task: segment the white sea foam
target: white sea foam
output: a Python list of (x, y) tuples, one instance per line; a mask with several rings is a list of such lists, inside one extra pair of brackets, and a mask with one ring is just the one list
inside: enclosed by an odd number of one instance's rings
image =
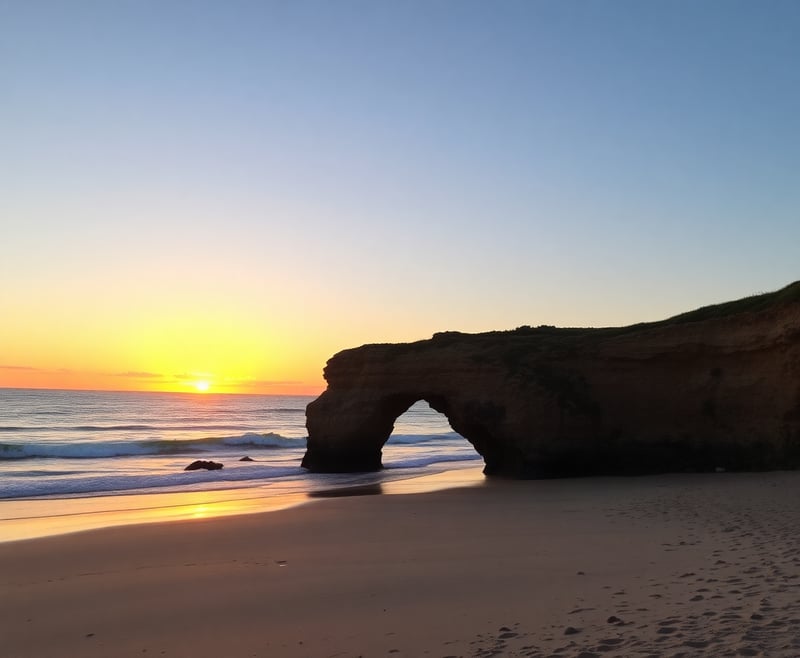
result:
[(260, 434), (249, 432), (242, 435), (183, 440), (128, 440), (65, 442), (46, 441), (18, 444), (0, 443), (0, 461), (5, 460), (33, 458), (104, 458), (130, 456), (191, 454), (195, 453), (220, 451), (226, 448), (305, 448), (305, 440), (288, 438), (275, 433)]
[(285, 467), (247, 465), (249, 468), (232, 468), (213, 471), (181, 471), (170, 474), (148, 475), (115, 475), (87, 476), (55, 479), (31, 478), (14, 482), (0, 490), (0, 498), (10, 498), (85, 494), (105, 492), (120, 492), (144, 489), (161, 488), (178, 489), (200, 484), (204, 485), (226, 483), (264, 482), (278, 478), (301, 475), (303, 471), (299, 466)]
[(423, 467), (441, 463), (460, 462), (470, 462), (482, 459), (478, 454), (474, 453), (450, 454), (429, 454), (416, 457), (409, 457), (395, 461), (384, 460), (384, 464), (387, 469), (407, 469)]
[(262, 434), (251, 432), (238, 436), (224, 437), (221, 441), (224, 445), (241, 447), (244, 446), (252, 446), (274, 448), (292, 448), (305, 447), (305, 440), (291, 438), (285, 437), (273, 432)]
[(463, 440), (463, 437), (453, 431), (448, 433), (436, 434), (392, 434), (387, 442), (387, 445), (410, 445), (426, 443), (426, 444), (439, 443), (444, 441)]

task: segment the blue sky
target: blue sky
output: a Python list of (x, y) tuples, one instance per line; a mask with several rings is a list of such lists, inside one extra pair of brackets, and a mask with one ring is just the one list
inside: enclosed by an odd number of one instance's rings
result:
[[(300, 341), (318, 362), (339, 349), (364, 342), (421, 339), (443, 328), (476, 331), (528, 324), (609, 325), (661, 318), (701, 305), (777, 288), (798, 278), (800, 248), (800, 4), (793, 2), (572, 2), (49, 2), (0, 0), (0, 240), (3, 244), (1, 309), (5, 317), (35, 318), (54, 309), (112, 331), (110, 316), (125, 319), (194, 313), (200, 325), (223, 316), (269, 338), (277, 350)], [(5, 343), (31, 333), (20, 318)]]

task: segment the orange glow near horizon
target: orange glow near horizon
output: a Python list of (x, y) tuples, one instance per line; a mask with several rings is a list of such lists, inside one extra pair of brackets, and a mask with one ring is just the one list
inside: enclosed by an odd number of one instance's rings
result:
[(223, 377), (215, 375), (171, 375), (142, 371), (129, 371), (117, 373), (42, 368), (29, 366), (8, 366), (0, 363), (0, 388), (14, 388), (162, 392), (204, 394), (317, 395), (325, 389), (324, 381), (261, 380), (250, 377)]
[(291, 335), (289, 329), (263, 330), (233, 312), (213, 314), (174, 309), (151, 316), (120, 318), (113, 313), (97, 317), (96, 323), (62, 323), (57, 332), (37, 330), (48, 323), (35, 324), (36, 330), (25, 332), (20, 326), (0, 325), (0, 387), (16, 388), (238, 394), (317, 395), (325, 388), (322, 373), (325, 362), (337, 350), (314, 335)]

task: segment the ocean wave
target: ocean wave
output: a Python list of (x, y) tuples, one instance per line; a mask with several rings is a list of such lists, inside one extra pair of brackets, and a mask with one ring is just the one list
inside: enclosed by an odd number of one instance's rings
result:
[(142, 424), (131, 424), (127, 425), (112, 425), (106, 426), (84, 425), (73, 426), (64, 428), (56, 428), (68, 431), (95, 432), (114, 431), (126, 431), (149, 430), (156, 430), (161, 429), (157, 426)]
[(482, 459), (478, 453), (472, 453), (450, 454), (441, 453), (439, 454), (429, 454), (417, 457), (407, 457), (394, 461), (384, 460), (384, 465), (387, 470), (403, 469), (424, 467), (439, 463), (443, 463), (465, 461), (474, 461)]
[(250, 414), (267, 415), (275, 413), (289, 413), (304, 414), (306, 410), (304, 406), (302, 407), (274, 407), (250, 409), (236, 409), (235, 412), (228, 409), (223, 409), (211, 410), (206, 413), (231, 414), (235, 413), (237, 415)]
[[(79, 495), (123, 493), (147, 489), (162, 491), (178, 491), (187, 487), (194, 489), (198, 487), (204, 490), (234, 486), (263, 486), (278, 481), (285, 482), (293, 480), (307, 482), (300, 488), (307, 490), (311, 482), (323, 478), (326, 487), (331, 486), (332, 474), (319, 475), (311, 474), (298, 465), (273, 465), (235, 462), (227, 465), (224, 469), (213, 471), (179, 471), (172, 473), (149, 474), (73, 475), (69, 477), (52, 477), (54, 473), (48, 473), (49, 477), (31, 477), (7, 480), (0, 489), (0, 499), (15, 498), (71, 496)], [(444, 453), (413, 457), (409, 457), (385, 463), (384, 476), (394, 480), (406, 470), (414, 471), (439, 464), (462, 462), (465, 466), (481, 458), (476, 454), (449, 455)], [(366, 480), (379, 482), (383, 479), (379, 473), (347, 474), (348, 482), (337, 478), (336, 487), (362, 483)]]
[[(306, 444), (305, 438), (289, 438), (276, 433), (246, 432), (242, 434), (194, 439), (126, 439), (78, 441), (31, 441), (23, 443), (0, 443), (0, 461), (34, 458), (90, 458), (94, 459), (133, 456), (194, 454), (218, 451), (223, 452), (246, 449), (304, 449)], [(410, 446), (424, 444), (432, 447), (452, 444), (453, 439), (463, 441), (462, 437), (454, 432), (442, 434), (393, 434), (385, 446)]]
[(0, 426), (0, 432), (83, 432), (87, 433), (129, 431), (152, 431), (156, 432), (175, 431), (206, 431), (239, 430), (248, 429), (240, 424), (166, 424), (162, 425), (140, 424), (121, 424), (119, 425), (87, 425), (65, 426), (40, 426), (36, 425), (24, 426)]
[(0, 443), (0, 461), (33, 458), (105, 458), (135, 456), (188, 454), (246, 448), (259, 449), (305, 448), (305, 439), (290, 438), (274, 433), (263, 433), (249, 432), (241, 435), (181, 440), (126, 440), (70, 442), (30, 442), (22, 444)]
[(458, 439), (465, 440), (457, 432), (449, 432), (448, 433), (432, 434), (392, 434), (387, 442), (387, 445), (409, 445), (421, 443), (433, 443), (439, 441), (450, 441), (454, 439)]
[(259, 433), (246, 433), (242, 435), (221, 438), (222, 443), (227, 446), (253, 446), (265, 448), (290, 448), (305, 447), (306, 442), (305, 438), (300, 439), (285, 437), (275, 433), (257, 434)]
[(0, 498), (18, 498), (38, 496), (55, 496), (108, 493), (157, 488), (180, 488), (190, 485), (213, 485), (219, 483), (245, 483), (252, 480), (262, 484), (272, 479), (303, 475), (304, 471), (298, 466), (287, 467), (281, 466), (256, 466), (248, 464), (244, 467), (232, 468), (215, 471), (182, 471), (170, 474), (148, 475), (111, 475), (78, 477), (46, 480), (33, 478), (16, 482), (0, 489)]

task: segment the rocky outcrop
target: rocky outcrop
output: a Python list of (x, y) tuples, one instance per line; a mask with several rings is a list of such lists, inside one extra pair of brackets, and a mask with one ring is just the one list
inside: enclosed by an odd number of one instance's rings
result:
[(417, 343), (367, 345), (337, 353), (324, 368), (328, 389), (307, 407), (308, 446), (302, 466), (318, 472), (380, 470), (382, 448), (391, 433), (395, 419), (420, 399), (447, 417), (452, 428), (472, 444), (485, 461), (485, 474), (529, 477), (678, 471), (783, 469), (800, 467), (800, 285), (799, 281), (777, 292), (704, 308), (657, 323), (602, 329), (559, 329), (547, 326), (481, 334), (441, 333)]
[(219, 470), (223, 468), (223, 464), (216, 462), (212, 461), (200, 460), (196, 460), (184, 468), (184, 471), (189, 471), (205, 469), (206, 470)]

